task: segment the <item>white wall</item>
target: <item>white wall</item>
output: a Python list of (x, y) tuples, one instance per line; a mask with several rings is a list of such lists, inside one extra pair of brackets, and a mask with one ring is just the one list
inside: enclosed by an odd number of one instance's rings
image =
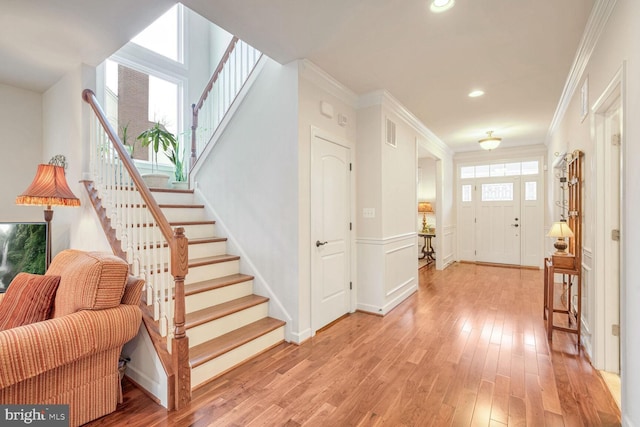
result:
[(0, 170), (0, 175), (4, 184), (0, 188), (0, 222), (23, 221), (29, 221), (40, 222), (44, 221), (43, 207), (25, 206), (16, 206), (15, 201), (16, 197), (28, 188), (35, 176), (38, 164), (49, 161), (43, 157), (42, 132), (42, 94), (6, 85), (0, 83), (0, 128), (4, 132), (1, 144), (4, 161)]
[(89, 133), (88, 110), (81, 97), (84, 88), (95, 88), (95, 68), (84, 65), (79, 65), (44, 93), (43, 98), (43, 150), (45, 161), (58, 154), (64, 155), (68, 163), (66, 178), (70, 188), (81, 201), (81, 207), (77, 208), (64, 207), (54, 208), (54, 216), (52, 224), (52, 256), (69, 247), (85, 250), (112, 251), (97, 221), (95, 212), (80, 181), (89, 167), (88, 144)]
[[(296, 63), (283, 66), (269, 59), (248, 94), (195, 177), (195, 185), (201, 196), (215, 213), (214, 218), (222, 222), (232, 238), (244, 252), (240, 268), (248, 274), (260, 273), (254, 282), (255, 293), (273, 298), (277, 295), (279, 302), (270, 305), (270, 310), (276, 310), (281, 303), (286, 313), (270, 312), (276, 317), (286, 320), (289, 333), (297, 334), (300, 329), (298, 316), (299, 264), (298, 243), (299, 239), (298, 150), (298, 72)], [(234, 245), (230, 244), (229, 251), (234, 252)]]
[[(379, 91), (361, 98), (361, 108), (358, 112), (357, 160), (356, 164), (357, 190), (356, 220), (358, 224), (356, 230), (358, 287), (357, 292), (357, 307), (361, 310), (384, 315), (417, 289), (417, 266), (418, 262), (415, 218), (417, 207), (416, 201), (417, 195), (416, 170), (417, 164), (417, 130), (401, 116), (402, 106), (386, 92)], [(387, 118), (396, 123), (396, 147), (387, 144), (384, 137)], [(364, 218), (364, 208), (374, 208), (374, 218)]]
[[(634, 329), (640, 322), (640, 311), (636, 308), (640, 297), (640, 266), (637, 261), (640, 257), (640, 230), (632, 225), (640, 205), (640, 170), (637, 166), (640, 155), (640, 123), (637, 119), (640, 115), (640, 81), (637, 77), (640, 73), (640, 26), (636, 25), (640, 17), (640, 2), (633, 0), (618, 0), (613, 11), (580, 79), (581, 83), (588, 74), (589, 84), (589, 106), (593, 105), (626, 60), (626, 86), (624, 91), (625, 103), (624, 107), (625, 125), (623, 132), (623, 150), (624, 154), (623, 177), (624, 193), (621, 207), (623, 218), (622, 232), (621, 311), (621, 369), (623, 426), (640, 426), (640, 408), (635, 402), (640, 401), (640, 336)], [(548, 153), (549, 164), (553, 161), (553, 152), (580, 149), (585, 152), (585, 210), (584, 247), (593, 249), (597, 231), (593, 226), (595, 222), (595, 184), (597, 179), (595, 142), (591, 130), (593, 115), (582, 121), (580, 115), (581, 94), (579, 89), (574, 94), (562, 120), (551, 136)], [(593, 304), (594, 295), (592, 290), (586, 289), (587, 306)], [(584, 320), (595, 326), (596, 319), (592, 317)]]

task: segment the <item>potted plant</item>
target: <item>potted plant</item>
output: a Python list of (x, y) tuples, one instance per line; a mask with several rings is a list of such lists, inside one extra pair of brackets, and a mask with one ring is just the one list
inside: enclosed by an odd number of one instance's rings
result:
[(186, 189), (188, 188), (188, 183), (186, 177), (184, 161), (184, 153), (180, 149), (179, 143), (175, 140), (170, 143), (169, 147), (165, 154), (169, 159), (174, 166), (174, 180), (171, 185), (175, 188)]
[(121, 135), (120, 137), (122, 142), (130, 157), (132, 157), (133, 152), (134, 148), (133, 145), (129, 145), (128, 142), (128, 130), (129, 122), (125, 125), (121, 126)]
[(141, 146), (146, 147), (151, 146), (153, 152), (152, 165), (152, 173), (142, 175), (149, 187), (167, 187), (168, 185), (169, 176), (162, 173), (156, 173), (157, 163), (157, 155), (161, 148), (164, 153), (173, 144), (177, 144), (175, 136), (170, 132), (165, 129), (164, 125), (159, 122), (155, 122), (151, 128), (142, 132), (137, 138), (137, 140), (141, 141)]

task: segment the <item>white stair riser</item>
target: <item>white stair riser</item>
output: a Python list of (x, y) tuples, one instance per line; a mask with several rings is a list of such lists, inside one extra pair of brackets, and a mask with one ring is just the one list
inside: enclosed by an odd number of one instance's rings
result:
[(189, 245), (188, 251), (189, 260), (192, 260), (205, 257), (222, 255), (226, 254), (227, 244), (226, 246), (226, 241), (221, 241), (219, 242), (213, 242), (193, 244)]
[[(231, 275), (239, 273), (239, 260), (231, 261), (195, 267), (190, 268), (185, 280), (185, 284), (191, 284), (201, 282), (207, 280)], [(165, 280), (174, 280), (168, 272), (164, 272)], [(154, 280), (154, 275), (150, 275), (150, 280)]]
[(195, 198), (193, 193), (181, 193), (165, 192), (161, 192), (153, 191), (152, 194), (154, 198), (158, 204), (195, 204)]
[[(200, 221), (207, 220), (205, 210), (202, 208), (162, 208), (162, 211), (169, 222), (188, 221)], [(144, 224), (152, 222), (155, 222), (153, 218), (146, 208), (131, 208), (133, 223), (136, 224)]]
[[(208, 238), (215, 237), (215, 229), (214, 224), (200, 224), (198, 225), (186, 225), (180, 226), (184, 228), (186, 237), (191, 239), (200, 238)], [(152, 240), (153, 241), (158, 241), (164, 238), (159, 228), (152, 229), (143, 227), (142, 232), (142, 238), (146, 241)], [(176, 228), (179, 226), (172, 226), (172, 230)], [(139, 233), (141, 231), (136, 228), (135, 230)]]
[(284, 340), (284, 327), (280, 327), (237, 348), (195, 368), (191, 368), (191, 378), (192, 390), (196, 387), (218, 376), (239, 364), (253, 357), (278, 344)]
[(169, 222), (184, 221), (198, 221), (207, 220), (206, 211), (202, 208), (163, 208), (162, 210), (165, 216)]
[(243, 282), (187, 296), (185, 304), (187, 313), (190, 313), (196, 311), (218, 304), (226, 302), (252, 294), (253, 290), (253, 280)]
[(201, 224), (199, 225), (188, 225), (182, 226), (185, 230), (185, 235), (189, 238), (200, 238), (215, 237), (215, 224)]
[(189, 271), (185, 279), (185, 283), (189, 284), (201, 282), (203, 281), (217, 278), (231, 275), (239, 273), (239, 260), (233, 260), (235, 261), (230, 261), (207, 265), (189, 268)]
[(268, 301), (260, 304), (220, 318), (187, 330), (187, 335), (189, 338), (189, 346), (193, 347), (249, 324), (259, 320), (268, 316)]
[[(225, 240), (220, 242), (212, 242), (188, 245), (188, 258), (191, 260), (212, 256), (224, 255), (226, 252), (226, 244)], [(143, 251), (145, 262), (153, 261), (154, 257), (159, 260), (162, 255), (166, 261), (170, 255), (170, 251), (168, 247), (163, 248), (149, 249)], [(161, 250), (163, 253), (161, 256), (160, 252)]]

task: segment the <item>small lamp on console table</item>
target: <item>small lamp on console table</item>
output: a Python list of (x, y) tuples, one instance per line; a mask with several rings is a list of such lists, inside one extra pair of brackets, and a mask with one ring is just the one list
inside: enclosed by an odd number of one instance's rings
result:
[(53, 213), (52, 206), (80, 206), (80, 201), (73, 193), (70, 189), (66, 180), (64, 167), (53, 164), (39, 164), (36, 175), (30, 186), (21, 195), (16, 198), (16, 205), (35, 205), (46, 206), (44, 213), (44, 218), (47, 224), (46, 263), (46, 269), (50, 265), (51, 259), (51, 221), (53, 217)]
[(547, 236), (552, 237), (556, 237), (557, 239), (553, 246), (557, 249), (554, 255), (567, 255), (568, 244), (565, 240), (565, 238), (570, 237), (575, 237), (571, 229), (565, 221), (554, 222)]
[(418, 213), (422, 213), (423, 215), (423, 219), (422, 223), (423, 227), (422, 229), (422, 233), (428, 233), (429, 229), (427, 225), (426, 214), (429, 213), (433, 213), (434, 211), (432, 207), (430, 202), (419, 202), (418, 205)]

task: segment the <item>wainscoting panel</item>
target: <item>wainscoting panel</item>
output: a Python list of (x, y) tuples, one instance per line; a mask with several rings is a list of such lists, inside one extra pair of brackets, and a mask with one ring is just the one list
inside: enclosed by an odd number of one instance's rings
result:
[(445, 226), (443, 232), (442, 244), (437, 245), (436, 258), (441, 258), (441, 264), (437, 267), (442, 270), (455, 261), (455, 256), (456, 250), (455, 246), (456, 238), (456, 230), (455, 226)]
[(585, 351), (593, 361), (593, 333), (592, 326), (595, 321), (595, 292), (594, 285), (595, 281), (593, 275), (593, 252), (588, 248), (583, 248), (582, 261), (582, 275), (581, 279), (582, 293), (582, 334), (581, 341), (584, 345)]
[(357, 248), (358, 269), (357, 304), (358, 310), (384, 315), (417, 290), (417, 277), (418, 265), (416, 241), (416, 233), (409, 233), (401, 236), (394, 236), (383, 239), (360, 239), (356, 240)]

